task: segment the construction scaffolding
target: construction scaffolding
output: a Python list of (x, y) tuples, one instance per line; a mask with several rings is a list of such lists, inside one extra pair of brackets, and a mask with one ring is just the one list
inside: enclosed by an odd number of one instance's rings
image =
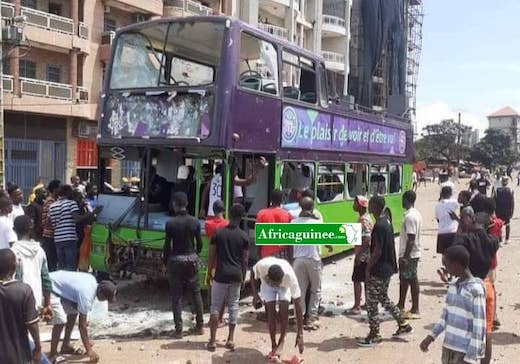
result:
[(422, 45), (422, 30), (424, 14), (422, 0), (408, 0), (407, 11), (407, 23), (408, 27), (407, 32), (407, 71), (406, 90), (408, 101), (408, 114), (414, 126), (414, 135), (417, 135), (416, 124), (416, 91)]

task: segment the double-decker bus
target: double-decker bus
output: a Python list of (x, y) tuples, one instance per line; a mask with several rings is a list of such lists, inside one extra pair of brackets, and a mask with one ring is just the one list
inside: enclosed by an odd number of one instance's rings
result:
[[(296, 201), (299, 191), (310, 188), (314, 191), (317, 207), (326, 222), (355, 222), (358, 218), (352, 207), (355, 195), (384, 194), (389, 215), (397, 232), (402, 216), (401, 197), (411, 184), (412, 127), (408, 120), (358, 112), (331, 100), (327, 88), (327, 76), (323, 58), (238, 20), (225, 17), (192, 17), (179, 19), (161, 19), (133, 25), (120, 30), (115, 37), (111, 60), (106, 72), (99, 122), (99, 203), (105, 207), (92, 228), (91, 266), (98, 271), (130, 271), (154, 276), (160, 273), (165, 223), (170, 217), (172, 192), (185, 191), (189, 198), (189, 212), (196, 217), (208, 212), (207, 185), (216, 173), (222, 176), (221, 192), (227, 212), (234, 201), (240, 199), (247, 209), (245, 228), (254, 236), (254, 220), (258, 211), (268, 205), (271, 191), (276, 188), (283, 190), (287, 207)], [(240, 187), (236, 185), (236, 178), (245, 179), (256, 173), (256, 177)], [(208, 249), (206, 238), (201, 256), (204, 264)], [(335, 247), (333, 255), (350, 247)], [(256, 168), (261, 157), (264, 168)]]

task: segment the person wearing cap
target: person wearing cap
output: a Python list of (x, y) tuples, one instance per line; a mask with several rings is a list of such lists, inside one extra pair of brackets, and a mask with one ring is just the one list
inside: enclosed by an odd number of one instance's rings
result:
[[(99, 361), (99, 355), (92, 350), (93, 346), (89, 338), (87, 316), (91, 310), (96, 298), (100, 301), (107, 301), (112, 302), (116, 293), (116, 285), (110, 281), (102, 281), (99, 285), (94, 276), (88, 273), (64, 271), (56, 271), (49, 274), (52, 285), (52, 289), (51, 304), (53, 312), (53, 317), (50, 323), (53, 324), (50, 358), (52, 362), (58, 358), (58, 345), (64, 325), (65, 327), (65, 333), (60, 354), (72, 354), (81, 355), (83, 353), (89, 357), (90, 361), (95, 363)], [(81, 349), (75, 349), (70, 342), (72, 331), (78, 315), (79, 313), (79, 328), (81, 339), (86, 350), (85, 354)]]
[(362, 244), (358, 246), (355, 246), (355, 253), (354, 266), (352, 278), (354, 289), (354, 304), (352, 308), (346, 311), (347, 315), (357, 315), (361, 314), (361, 305), (362, 285), (365, 281), (365, 274), (368, 260), (370, 256), (370, 245), (373, 223), (368, 212), (367, 212), (369, 200), (363, 196), (359, 195), (355, 197), (353, 208), (359, 215), (359, 220), (357, 221), (361, 224), (362, 234)]
[(497, 188), (494, 192), (494, 198), (496, 205), (496, 216), (502, 220), (506, 226), (505, 241), (506, 245), (509, 241), (510, 235), (510, 221), (512, 218), (514, 211), (514, 191), (508, 186), (509, 180), (508, 176), (503, 176), (501, 180), (502, 186)]

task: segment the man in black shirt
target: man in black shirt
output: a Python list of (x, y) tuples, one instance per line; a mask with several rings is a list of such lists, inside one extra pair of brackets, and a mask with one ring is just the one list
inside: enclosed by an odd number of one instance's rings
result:
[[(243, 205), (239, 204), (234, 204), (230, 211), (230, 222), (227, 226), (217, 230), (211, 241), (209, 249), (207, 282), (211, 287), (211, 306), (210, 327), (211, 333), (210, 340), (207, 346), (208, 350), (213, 351), (216, 349), (216, 335), (219, 319), (219, 315), (227, 301), (229, 317), (229, 332), (226, 344), (226, 348), (234, 351), (234, 332), (237, 320), (238, 312), (238, 304), (240, 296), (240, 290), (244, 282), (248, 261), (249, 238), (245, 232), (240, 229), (240, 223), (245, 213), (245, 209)], [(215, 268), (215, 276), (212, 277), (213, 268)], [(214, 278), (213, 284), (210, 282)]]
[(358, 341), (358, 345), (364, 347), (373, 347), (382, 341), (379, 331), (380, 324), (378, 314), (378, 304), (380, 303), (386, 310), (390, 312), (399, 325), (394, 337), (411, 333), (413, 329), (401, 316), (399, 308), (391, 302), (388, 296), (388, 289), (391, 276), (398, 272), (397, 266), (393, 228), (384, 212), (385, 202), (384, 198), (380, 196), (373, 196), (369, 202), (369, 212), (373, 215), (376, 220), (371, 236), (370, 258), (367, 264), (365, 283), (366, 299), (368, 316), (370, 331), (367, 337)]
[[(0, 339), (0, 363), (5, 364), (36, 363), (40, 363), (41, 355), (41, 348), (38, 324), (39, 318), (36, 308), (35, 299), (30, 286), (24, 283), (12, 279), (16, 269), (16, 258), (14, 253), (9, 249), (0, 249)], [(33, 339), (35, 349), (31, 352), (27, 331), (29, 331)]]
[(199, 255), (202, 249), (201, 228), (198, 220), (187, 213), (187, 207), (188, 203), (187, 196), (184, 192), (179, 192), (174, 195), (174, 207), (176, 216), (167, 222), (165, 229), (165, 241), (163, 249), (163, 257), (164, 269), (168, 268), (168, 277), (172, 299), (172, 307), (175, 325), (175, 338), (181, 338), (183, 333), (182, 320), (182, 300), (185, 291), (191, 295), (196, 314), (196, 326), (194, 333), (198, 335), (203, 335), (203, 307), (200, 289), (199, 278)]

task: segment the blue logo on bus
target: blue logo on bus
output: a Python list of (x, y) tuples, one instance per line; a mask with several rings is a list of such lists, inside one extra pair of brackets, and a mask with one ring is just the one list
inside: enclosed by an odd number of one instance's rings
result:
[(282, 127), (282, 140), (287, 143), (292, 143), (296, 139), (298, 131), (299, 125), (299, 121), (296, 113), (294, 109), (290, 107), (286, 107), (283, 112)]

